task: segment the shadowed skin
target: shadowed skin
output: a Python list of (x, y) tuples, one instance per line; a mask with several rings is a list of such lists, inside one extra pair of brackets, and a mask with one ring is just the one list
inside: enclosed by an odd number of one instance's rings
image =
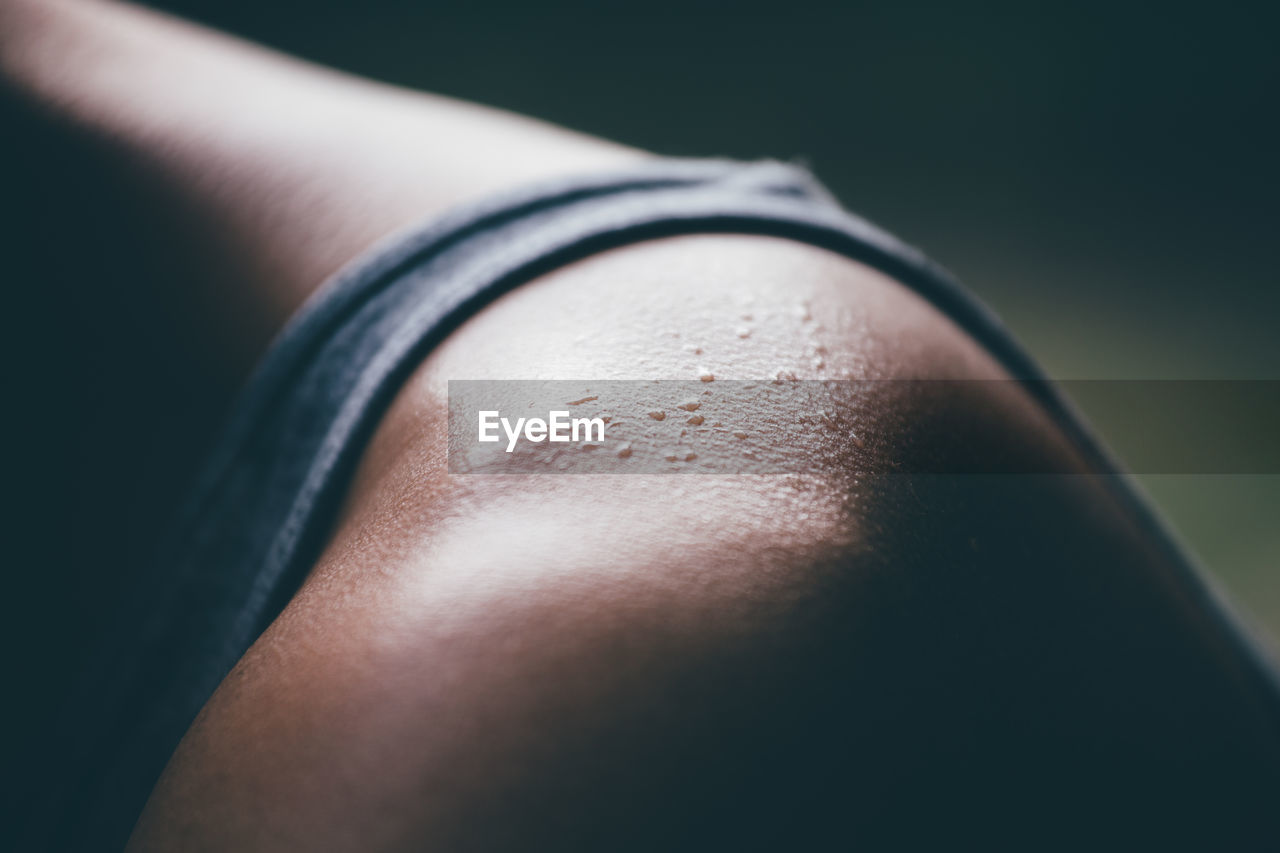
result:
[[(907, 394), (830, 401), (868, 437), (865, 446), (813, 447), (807, 468), (792, 475), (676, 477), (450, 476), (445, 459), (447, 379), (577, 379), (766, 378), (785, 368), (801, 378), (1003, 378), (979, 345), (902, 285), (820, 249), (764, 237), (704, 234), (616, 249), (546, 275), (485, 307), (428, 357), (400, 392), (366, 451), (329, 544), (297, 596), (221, 685), (172, 758), (133, 834), (129, 850), (687, 850), (894, 845), (943, 840), (1043, 848), (1077, 842), (1254, 845), (1277, 829), (1272, 807), (1280, 755), (1275, 726), (1228, 643), (1161, 556), (1036, 407), (1011, 388), (978, 390), (942, 409)], [(506, 115), (340, 77), (139, 10), (102, 4), (0, 0), (5, 87), (32, 117), (100, 152), (101, 192), (120, 194), (139, 223), (175, 216), (180, 239), (156, 279), (135, 286), (184, 306), (196, 355), (239, 373), (315, 284), (373, 240), (423, 215), (525, 180), (628, 163), (643, 154)], [(875, 472), (923, 458), (1050, 459), (1080, 477), (906, 476)], [(146, 252), (146, 228), (107, 222)], [(742, 429), (768, 435), (746, 406), (731, 414)], [(757, 318), (750, 338), (734, 334), (744, 311)]]
[[(175, 838), (221, 850), (270, 839), (333, 849), (687, 849), (932, 838), (941, 828), (909, 821), (920, 810), (958, 832), (1009, 838), (1084, 808), (1098, 824), (1133, 831), (1187, 795), (1258, 826), (1263, 788), (1235, 787), (1227, 804), (1209, 782), (1227, 769), (1266, 781), (1266, 729), (1228, 657), (1094, 477), (870, 477), (844, 453), (814, 454), (810, 470), (787, 476), (450, 476), (446, 466), (444, 382), (450, 378), (682, 377), (704, 366), (727, 379), (760, 376), (783, 365), (814, 379), (800, 356), (814, 337), (791, 309), (805, 299), (828, 357), (827, 376), (993, 378), (1002, 373), (979, 348), (914, 295), (883, 276), (815, 249), (764, 238), (705, 235), (621, 248), (546, 276), (487, 307), (428, 358), (401, 393), (369, 448), (332, 541), (304, 588), (218, 691), (174, 758), (135, 834), (135, 849), (161, 849)], [(846, 401), (881, 460), (923, 453), (1070, 454), (1041, 415), (1024, 400), (970, 400), (998, 412), (979, 427), (909, 399)], [(742, 342), (727, 321), (745, 299), (771, 324)], [(1204, 829), (1202, 812), (1143, 831)], [(768, 431), (744, 409), (736, 424)]]

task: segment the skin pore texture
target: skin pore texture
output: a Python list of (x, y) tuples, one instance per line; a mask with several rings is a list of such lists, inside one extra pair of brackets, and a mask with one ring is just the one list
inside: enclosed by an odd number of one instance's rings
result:
[[(768, 238), (709, 235), (674, 238), (615, 250), (547, 275), (488, 306), (430, 355), (397, 397), (364, 457), (333, 539), (302, 590), (221, 687), (176, 753), (139, 824), (132, 848), (477, 849), (697, 849), (728, 843), (737, 848), (922, 834), (899, 826), (908, 803), (981, 824), (992, 817), (960, 780), (1009, 795), (1008, 780), (1046, 760), (1056, 764), (1048, 789), (1078, 783), (1075, 750), (1110, 749), (1125, 790), (1139, 778), (1153, 794), (1145, 762), (1189, 722), (1143, 719), (1166, 701), (1187, 702), (1180, 678), (1237, 691), (1185, 638), (1190, 611), (1153, 579), (1159, 567), (1094, 478), (868, 477), (844, 455), (813, 453), (809, 470), (770, 476), (452, 476), (447, 469), (444, 422), (447, 378), (682, 378), (708, 367), (724, 379), (757, 377), (785, 367), (803, 378), (1001, 378), (1002, 372), (979, 347), (915, 295), (880, 274), (821, 250)], [(1014, 396), (966, 403), (996, 412), (978, 427), (909, 399), (847, 401), (880, 460), (964, 446), (972, 453), (1071, 455), (1041, 414)], [(1178, 647), (1178, 679), (1169, 679), (1167, 650), (1140, 643), (1126, 613), (1138, 596), (1157, 607), (1141, 628)], [(924, 443), (899, 441), (914, 418), (954, 424), (955, 437), (928, 427)], [(1099, 666), (1089, 686), (1054, 686), (1085, 657)], [(749, 303), (759, 331), (743, 341), (730, 321)], [(1082, 601), (1107, 628), (1096, 635), (1075, 626)], [(1097, 738), (1082, 732), (1114, 713), (1129, 721)], [(770, 430), (747, 409), (731, 414), (746, 429)], [(1022, 814), (1030, 822), (1055, 812), (1051, 799)], [(817, 346), (828, 354), (820, 372), (804, 354)], [(1058, 714), (1084, 717), (1081, 732)], [(1122, 678), (1141, 686), (1117, 695)]]
[[(303, 590), (227, 681), (181, 748), (138, 828), (136, 849), (151, 849), (148, 839), (203, 838), (221, 832), (230, 848), (264, 830), (301, 847), (335, 843), (374, 850), (426, 839), (445, 848), (525, 836), (518, 816), (482, 818), (504, 798), (559, 785), (581, 785), (622, 758), (608, 756), (622, 730), (642, 736), (646, 719), (679, 728), (707, 710), (680, 700), (695, 672), (713, 679), (723, 660), (738, 668), (794, 629), (832, 574), (859, 571), (843, 563), (868, 549), (864, 503), (877, 496), (843, 476), (834, 459), (813, 455), (810, 470), (777, 476), (451, 476), (446, 468), (446, 379), (663, 378), (694, 376), (707, 366), (721, 379), (758, 378), (784, 368), (817, 379), (805, 352), (819, 346), (828, 354), (823, 376), (869, 378), (892, 376), (998, 377), (1002, 373), (979, 348), (919, 299), (883, 276), (816, 248), (760, 237), (699, 236), (636, 245), (583, 261), (506, 295), (463, 326), (427, 359), (399, 395), (366, 453), (331, 543)], [(892, 427), (897, 414), (870, 404), (859, 415), (871, 432)], [(745, 305), (760, 321), (746, 341), (733, 332)], [(768, 430), (749, 409), (732, 414), (738, 427)], [(562, 761), (605, 763), (575, 771), (556, 766)]]
[[(1243, 843), (1274, 827), (1278, 736), (1234, 650), (1170, 562), (1038, 409), (1013, 386), (981, 385), (943, 405), (891, 384), (872, 395), (822, 400), (863, 438), (794, 448), (805, 463), (790, 474), (747, 476), (460, 476), (447, 471), (446, 382), (450, 379), (699, 379), (801, 378), (1003, 379), (1004, 374), (978, 344), (898, 282), (823, 250), (767, 237), (701, 234), (622, 247), (546, 274), (483, 308), (430, 355), (400, 391), (361, 460), (329, 542), (302, 589), (222, 684), (179, 746), (136, 827), (129, 850), (670, 850), (843, 848), (961, 837), (1041, 849), (1086, 840)], [(226, 395), (316, 284), (377, 239), (453, 205), (532, 180), (629, 164), (648, 155), (509, 114), (355, 79), (126, 5), (68, 0), (0, 0), (1, 105), (27, 150), (67, 169), (65, 184), (43, 175), (19, 192), (35, 246), (63, 246), (56, 234), (80, 234), (79, 252), (40, 251), (41, 274), (113, 334), (98, 348), (70, 333), (40, 349), (70, 352), (69, 396), (85, 363), (142, 389), (96, 418), (67, 406), (92, 448), (114, 422), (120, 472), (68, 463), (66, 476), (130, 486), (157, 425), (174, 437), (155, 466), (186, 471), (199, 459), (198, 431), (226, 411)], [(894, 465), (957, 458), (1051, 464), (1077, 477), (900, 476)], [(752, 435), (781, 438), (747, 406), (721, 414)], [(95, 516), (142, 498), (108, 492)], [(116, 567), (96, 539), (85, 565)], [(155, 486), (145, 500), (161, 508), (174, 495)], [(204, 401), (199, 418), (176, 419), (191, 401)]]

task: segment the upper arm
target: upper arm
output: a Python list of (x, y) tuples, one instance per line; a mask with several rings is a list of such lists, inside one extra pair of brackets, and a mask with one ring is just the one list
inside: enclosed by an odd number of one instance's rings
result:
[[(1195, 615), (1162, 578), (1159, 560), (1093, 478), (869, 477), (817, 452), (805, 470), (778, 476), (457, 477), (446, 470), (444, 380), (451, 378), (672, 378), (704, 364), (727, 379), (771, 376), (780, 366), (812, 378), (819, 347), (826, 376), (994, 379), (1004, 376), (982, 349), (916, 296), (875, 272), (817, 249), (763, 237), (678, 238), (613, 251), (543, 277), (481, 311), (432, 354), (403, 389), (365, 455), (331, 543), (302, 590), (224, 682), (186, 737), (154, 793), (133, 840), (134, 849), (205, 846), (210, 849), (659, 849), (756, 845), (927, 833), (909, 819), (915, 807), (981, 822), (991, 794), (1028, 821), (1057, 815), (1051, 796), (1077, 789), (1104, 750), (1114, 760), (1096, 791), (1138, 786), (1157, 803), (1150, 757), (1240, 713), (1241, 689), (1197, 628)], [(901, 426), (929, 408), (899, 398), (851, 402), (886, 456), (930, 451), (892, 440)], [(1072, 450), (1030, 401), (1011, 400), (998, 417), (1038, 453), (1069, 458)], [(1214, 769), (1248, 754), (1249, 735), (1220, 732), (1182, 757), (1186, 765)], [(944, 414), (928, 411), (924, 440), (956, 453)], [(999, 442), (979, 434), (961, 436), (977, 454), (1001, 454)], [(748, 312), (757, 331), (745, 339), (733, 332)], [(1049, 800), (1034, 798), (1017, 778), (1034, 778)]]
[[(56, 238), (80, 231), (112, 249), (105, 259), (97, 253), (68, 286), (109, 278), (120, 285), (133, 312), (183, 326), (174, 343), (183, 347), (198, 339), (212, 361), (230, 371), (247, 372), (285, 321), (322, 281), (384, 236), (464, 203), (537, 180), (633, 163), (642, 152), (503, 111), (371, 81), (317, 66), (137, 5), (79, 0), (0, 0), (0, 111), (7, 138), (48, 164), (50, 143), (66, 147), (54, 169), (40, 170), (37, 192), (57, 199)], [(18, 225), (30, 213), (24, 205), (9, 212)]]

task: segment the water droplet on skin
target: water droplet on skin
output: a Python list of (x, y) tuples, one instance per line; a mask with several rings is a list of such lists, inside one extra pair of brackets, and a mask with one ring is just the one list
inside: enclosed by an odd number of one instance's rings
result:
[(627, 458), (631, 457), (633, 451), (631, 445), (628, 443), (624, 443), (618, 450), (616, 455), (620, 458)]
[(860, 437), (855, 434), (851, 434), (851, 438), (856, 447), (863, 449), (865, 445), (865, 441)]
[(664, 459), (670, 462), (674, 462), (678, 460), (677, 454), (674, 452), (669, 452), (664, 455)]
[(685, 454), (684, 459), (686, 462), (695, 460), (697, 458), (697, 454), (693, 452), (689, 452)]
[(696, 400), (689, 400), (679, 404), (678, 407), (679, 408), (692, 412), (697, 410), (700, 405), (700, 401)]
[(698, 426), (703, 424), (704, 420), (703, 416), (699, 415), (694, 415), (687, 420), (688, 425)]
[(699, 368), (699, 379), (703, 382), (709, 382), (714, 381), (715, 378), (713, 373), (709, 370), (705, 368)]
[(797, 317), (803, 322), (808, 322), (812, 320), (809, 304), (806, 302), (801, 302), (795, 307), (794, 312)]
[(655, 410), (648, 413), (651, 418), (657, 421), (661, 421), (665, 419), (666, 415), (665, 411)]
[(739, 326), (736, 331), (737, 337), (741, 339), (748, 339), (752, 333), (752, 328), (745, 326)]
[(743, 431), (736, 431), (732, 434), (739, 439), (745, 439), (748, 437), (748, 433)]

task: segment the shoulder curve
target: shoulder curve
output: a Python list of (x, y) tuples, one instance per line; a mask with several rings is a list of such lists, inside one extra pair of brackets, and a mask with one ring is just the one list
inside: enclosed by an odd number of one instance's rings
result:
[[(805, 350), (817, 340), (832, 368), (857, 376), (997, 380), (1005, 376), (979, 346), (916, 295), (882, 275), (820, 249), (771, 238), (710, 235), (641, 243), (568, 266), (501, 298), (455, 332), (407, 382), (365, 455), (340, 525), (306, 585), (211, 699), (158, 786), (134, 842), (214, 829), (229, 841), (269, 837), (336, 849), (592, 847), (625, 834), (619, 848), (647, 849), (676, 837), (698, 846), (730, 838), (748, 848), (850, 832), (925, 833), (907, 818), (921, 802), (975, 825), (994, 818), (980, 791), (999, 790), (1002, 813), (1014, 801), (1030, 827), (1053, 818), (1053, 805), (1007, 782), (1031, 776), (1078, 799), (1097, 737), (1127, 739), (1147, 758), (1174, 743), (1204, 744), (1176, 758), (1180, 769), (1121, 758), (1113, 780), (1092, 781), (1097, 799), (1147, 783), (1153, 808), (1191, 778), (1223, 778), (1223, 767), (1259, 771), (1258, 732), (1239, 727), (1242, 690), (1204, 648), (1193, 615), (1161, 581), (1158, 561), (1089, 478), (863, 477), (819, 459), (811, 471), (787, 477), (615, 477), (471, 478), (450, 476), (443, 439), (448, 378), (671, 378), (708, 366), (720, 377), (759, 378), (791, 360), (802, 379), (815, 369)], [(1032, 407), (1009, 406), (1011, 429), (1066, 454)], [(866, 415), (886, 427), (929, 414), (919, 400), (885, 400)], [(777, 320), (738, 338), (741, 314)], [(926, 443), (948, 428), (934, 413)]]

